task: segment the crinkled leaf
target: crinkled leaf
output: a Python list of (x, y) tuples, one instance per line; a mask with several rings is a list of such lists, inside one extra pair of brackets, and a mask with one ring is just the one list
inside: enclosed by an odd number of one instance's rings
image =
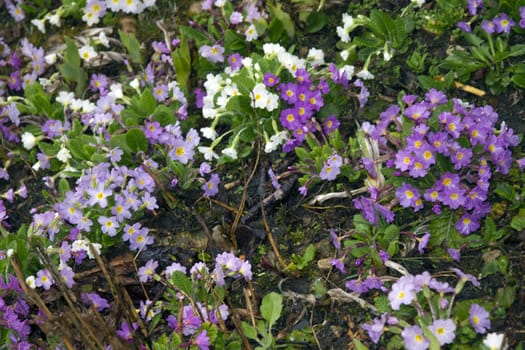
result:
[(172, 273), (171, 277), (171, 281), (175, 287), (182, 291), (183, 292), (188, 295), (191, 295), (192, 285), (191, 279), (182, 272), (180, 271), (176, 271)]

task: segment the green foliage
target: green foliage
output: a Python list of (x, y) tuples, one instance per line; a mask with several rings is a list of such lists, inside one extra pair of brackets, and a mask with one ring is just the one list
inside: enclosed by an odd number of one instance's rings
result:
[(134, 34), (125, 32), (119, 29), (119, 35), (120, 39), (127, 51), (129, 58), (132, 63), (140, 64), (144, 64), (144, 58), (142, 54), (141, 44), (137, 39)]
[(250, 339), (255, 341), (260, 345), (255, 349), (273, 349), (275, 346), (275, 339), (272, 333), (272, 329), (276, 322), (281, 316), (283, 306), (282, 304), (283, 300), (282, 295), (272, 292), (264, 296), (260, 308), (260, 310), (265, 322), (259, 320), (256, 327), (246, 322), (242, 321), (242, 326), (244, 334)]
[(74, 87), (76, 95), (80, 97), (85, 88), (87, 83), (87, 74), (81, 67), (81, 59), (78, 50), (74, 41), (66, 36), (65, 40), (66, 44), (66, 49), (64, 55), (64, 63), (56, 65), (58, 69), (66, 81), (72, 87)]

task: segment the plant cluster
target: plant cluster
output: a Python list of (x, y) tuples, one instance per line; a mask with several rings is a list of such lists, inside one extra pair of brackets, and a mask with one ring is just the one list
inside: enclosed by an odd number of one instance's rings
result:
[[(525, 229), (525, 213), (521, 203), (524, 161), (515, 150), (521, 139), (503, 122), (499, 123), (496, 108), (451, 96), (454, 80), (468, 82), (472, 74), (483, 71), (485, 87), (493, 94), (524, 85), (524, 45), (519, 43), (525, 24), (525, 3), (442, 0), (432, 4), (414, 0), (394, 14), (371, 2), (354, 13), (347, 13), (331, 28), (321, 6), (315, 11), (302, 11), (296, 22), (285, 6), (274, 2), (204, 0), (188, 22), (172, 26), (156, 21), (155, 36), (142, 43), (138, 29), (112, 31), (121, 19), (153, 17), (167, 5), (148, 0), (35, 1), (5, 0), (5, 11), (15, 22), (30, 23), (31, 36), (16, 41), (0, 36), (0, 272), (0, 338), (10, 348), (32, 349), (41, 347), (74, 348), (79, 341), (92, 348), (138, 347), (145, 349), (275, 348), (288, 334), (274, 334), (285, 305), (282, 294), (272, 292), (259, 299), (253, 284), (268, 266), (283, 274), (311, 276), (318, 249), (311, 243), (303, 254), (293, 252), (289, 266), (280, 255), (269, 227), (264, 227), (282, 269), (263, 258), (265, 248), (246, 256), (207, 228), (208, 210), (216, 205), (236, 215), (229, 238), (234, 238), (254, 173), (264, 164), (258, 192), (263, 201), (267, 187), (279, 201), (285, 192), (283, 182), (290, 181), (290, 198), (311, 198), (310, 204), (344, 198), (352, 219), (327, 233), (336, 251), (328, 260), (354, 298), (366, 305), (364, 298), (373, 297), (374, 322), (362, 325), (372, 343), (407, 349), (474, 346), (502, 349), (502, 334), (490, 333), (491, 320), (513, 304), (460, 296), (469, 281), (477, 289), (482, 281), (454, 267), (458, 280), (455, 287), (428, 271), (413, 275), (394, 262), (409, 255), (459, 261), (472, 248), (489, 250), (513, 230)], [(149, 250), (165, 243), (164, 234), (149, 226), (150, 220), (170, 211), (195, 214), (211, 243), (224, 242), (211, 249), (197, 248), (198, 261), (147, 255)], [(397, 102), (378, 112), (377, 78), (390, 67), (395, 76), (404, 64), (418, 74), (423, 91), (399, 91)], [(414, 48), (413, 35), (439, 21), (433, 36), (447, 31), (469, 49), (453, 50), (439, 65)], [(306, 33), (332, 35), (337, 48), (297, 46), (301, 25)], [(102, 260), (123, 251), (131, 253), (125, 276), (109, 273)], [(315, 307), (331, 296), (319, 281), (314, 296), (299, 296)], [(482, 277), (498, 272), (508, 274), (508, 260), (500, 256), (498, 268), (486, 263)], [(94, 265), (105, 288), (88, 287), (81, 276), (90, 275)], [(140, 287), (141, 299), (131, 301), (121, 280)], [(79, 334), (59, 326), (55, 313), (63, 312), (65, 323), (78, 330), (85, 321), (86, 331)], [(41, 39), (49, 31), (59, 34), (58, 44), (50, 46)], [(496, 211), (503, 201), (513, 213), (511, 221)], [(100, 335), (88, 331), (91, 323), (108, 325)], [(319, 343), (313, 327), (300, 334)], [(355, 339), (354, 347), (365, 350), (365, 338)], [(387, 276), (390, 268), (404, 274), (398, 279)], [(269, 226), (262, 207), (263, 223)]]

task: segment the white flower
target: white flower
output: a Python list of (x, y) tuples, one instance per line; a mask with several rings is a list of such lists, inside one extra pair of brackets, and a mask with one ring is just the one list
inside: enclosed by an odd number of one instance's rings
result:
[(418, 7), (421, 7), (425, 2), (425, 0), (412, 0), (411, 3)]
[(369, 80), (374, 79), (374, 75), (366, 69), (364, 69), (362, 70), (355, 75), (360, 78), (365, 80)]
[(348, 50), (344, 50), (340, 52), (340, 55), (344, 62), (345, 61), (348, 59), (349, 55), (349, 51)]
[(503, 350), (508, 348), (508, 344), (503, 344), (505, 338), (504, 334), (493, 333), (489, 333), (486, 337), (483, 342), (484, 345), (491, 350)]
[(14, 252), (15, 251), (11, 248), (7, 250), (6, 253), (7, 258), (11, 258), (9, 257), (13, 256)]
[(37, 161), (36, 163), (32, 165), (32, 169), (36, 171), (38, 171), (40, 169), (41, 165), (40, 161)]
[(72, 92), (60, 91), (57, 96), (55, 101), (61, 104), (65, 107), (69, 106), (73, 101), (74, 99), (74, 93)]
[(67, 163), (67, 161), (71, 158), (71, 154), (69, 150), (66, 148), (64, 147), (63, 146), (57, 154), (57, 159), (63, 163)]
[(35, 276), (31, 275), (32, 276), (28, 276), (25, 280), (26, 283), (31, 289), (35, 289), (36, 287), (36, 281)]
[(214, 4), (217, 7), (224, 7), (224, 6), (226, 2), (225, 0), (216, 0)]
[(250, 42), (258, 38), (259, 35), (258, 34), (256, 28), (253, 24), (249, 24), (251, 25), (246, 29), (245, 33), (246, 39), (249, 43)]
[(341, 41), (345, 43), (349, 43), (350, 42), (350, 38), (349, 34), (345, 28), (339, 26), (337, 27), (336, 28), (336, 32), (339, 37), (340, 37)]
[(203, 117), (206, 119), (214, 119), (217, 115), (217, 111), (215, 108), (209, 107), (203, 107), (202, 110)]
[(92, 59), (97, 56), (97, 53), (93, 47), (89, 45), (85, 45), (79, 49), (79, 54), (81, 58), (85, 61), (88, 61)]
[(215, 158), (216, 159), (220, 158), (219, 157), (213, 150), (211, 147), (199, 146), (198, 148), (199, 152), (201, 152), (206, 160), (211, 161)]
[(57, 27), (60, 27), (61, 23), (60, 22), (60, 17), (56, 12), (55, 14), (46, 16), (49, 21), (49, 23)]
[(115, 83), (110, 86), (110, 92), (107, 94), (115, 100), (118, 99), (122, 98), (124, 95), (123, 96), (122, 85), (119, 83)]
[(279, 96), (275, 94), (271, 93), (269, 93), (268, 92), (266, 109), (271, 112), (272, 111), (278, 108), (279, 104)]
[(251, 57), (246, 57), (242, 59), (242, 62), (241, 60), (243, 66), (247, 68), (251, 68), (253, 65), (253, 59), (252, 61)]
[(263, 109), (267, 107), (268, 101), (268, 92), (266, 89), (265, 85), (261, 83), (258, 84), (254, 86), (252, 93), (252, 102), (255, 107), (255, 108), (259, 108)]
[(139, 87), (140, 89), (140, 83), (138, 78), (133, 79), (130, 83), (130, 86), (134, 89), (139, 93), (140, 92)]
[(209, 127), (205, 127), (200, 129), (201, 133), (202, 133), (203, 137), (211, 140), (215, 140), (217, 136), (217, 133), (213, 128)]
[(46, 33), (45, 22), (45, 20), (34, 19), (30, 22), (35, 26), (36, 26), (38, 30), (44, 34)]
[(353, 26), (354, 24), (354, 20), (352, 16), (346, 13), (344, 14), (342, 19), (344, 28), (347, 29)]
[(222, 154), (223, 154), (235, 160), (236, 159), (238, 158), (237, 151), (233, 148), (229, 147), (222, 150)]
[(270, 141), (266, 143), (265, 147), (265, 151), (266, 153), (270, 153), (276, 150), (278, 146), (282, 144), (288, 137), (288, 134), (286, 130), (284, 130), (275, 134), (270, 137)]
[(109, 40), (107, 37), (105, 32), (103, 31), (101, 31), (99, 35), (96, 39), (96, 42), (101, 44), (102, 45), (108, 48), (109, 48)]
[(310, 61), (312, 65), (319, 65), (324, 64), (324, 51), (320, 49), (312, 48), (310, 48), (307, 55), (307, 59)]
[(28, 150), (32, 149), (36, 144), (37, 140), (36, 137), (32, 134), (28, 132), (26, 132), (22, 135), (21, 140), (22, 138), (23, 147)]
[(274, 43), (267, 43), (263, 45), (263, 50), (266, 57), (276, 56), (286, 51), (281, 45)]
[(55, 64), (57, 60), (57, 55), (56, 53), (52, 53), (45, 56), (44, 59), (46, 63), (46, 64), (51, 65)]

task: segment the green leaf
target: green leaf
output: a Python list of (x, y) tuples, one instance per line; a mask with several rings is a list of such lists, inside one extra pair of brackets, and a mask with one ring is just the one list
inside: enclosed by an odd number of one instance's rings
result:
[(289, 38), (294, 38), (295, 34), (294, 22), (291, 18), (290, 15), (282, 10), (282, 5), (279, 3), (275, 6), (268, 4), (267, 5), (271, 13), (271, 18), (273, 18), (272, 23), (279, 23), (273, 25), (278, 25), (282, 27), (286, 32)]
[(368, 350), (368, 347), (367, 347), (356, 338), (353, 338), (353, 343), (356, 350)]
[(65, 178), (61, 178), (58, 185), (59, 193), (61, 197), (65, 197), (65, 195), (70, 189), (69, 183), (68, 182)]
[(517, 215), (516, 215), (512, 218), (510, 226), (515, 230), (520, 231), (524, 229), (525, 229), (525, 209), (523, 208), (521, 208), (518, 213)]
[(72, 39), (66, 37), (65, 40), (66, 44), (66, 48), (64, 52), (64, 63), (56, 65), (64, 78), (69, 84), (74, 83), (76, 84), (75, 93), (77, 96), (81, 96), (86, 85), (87, 81), (87, 74), (81, 67), (81, 61), (79, 53), (75, 43)]
[(513, 83), (519, 87), (524, 88), (525, 88), (525, 73), (522, 73), (518, 74), (514, 74), (511, 79)]
[(154, 118), (153, 119), (158, 122), (159, 122), (161, 126), (165, 127), (167, 125), (176, 123), (175, 122), (175, 118), (173, 110), (163, 105), (158, 105), (155, 109), (154, 113), (153, 114)]
[(371, 225), (362, 215), (358, 214), (353, 216), (353, 224), (356, 231), (360, 233), (370, 234)]
[(143, 64), (144, 62), (140, 45), (140, 43), (137, 39), (134, 34), (125, 32), (121, 30), (119, 30), (120, 39), (127, 51), (131, 62), (138, 64)]
[(440, 216), (433, 218), (429, 225), (429, 229), (431, 234), (430, 245), (435, 246), (439, 246), (442, 242), (446, 242), (448, 246), (454, 247), (458, 247), (464, 242), (465, 238), (454, 227), (457, 219), (449, 212), (443, 212)]
[(177, 80), (180, 86), (184, 88), (187, 92), (188, 86), (189, 77), (191, 73), (191, 57), (188, 44), (186, 39), (182, 39), (178, 48), (173, 51), (172, 56), (173, 62), (177, 76)]
[(495, 192), (496, 194), (512, 203), (516, 201), (516, 193), (512, 185), (505, 183), (499, 182), (496, 187)]
[(282, 303), (284, 298), (279, 293), (272, 292), (266, 295), (265, 295), (262, 301), (260, 308), (261, 313), (263, 317), (268, 323), (268, 329), (271, 329), (277, 320), (280, 318), (283, 306)]
[(171, 277), (171, 281), (175, 287), (179, 289), (183, 292), (188, 295), (191, 295), (192, 288), (192, 284), (191, 279), (182, 272), (180, 271), (176, 271), (172, 273)]
[(241, 321), (241, 326), (245, 335), (250, 339), (254, 340), (258, 340), (257, 332), (251, 325), (244, 321)]
[(374, 304), (380, 313), (390, 312), (391, 311), (390, 304), (388, 297), (384, 295), (373, 298), (374, 299)]
[(327, 25), (328, 21), (328, 16), (326, 13), (322, 12), (311, 12), (306, 19), (305, 31), (308, 33), (314, 33), (318, 32), (324, 28)]
[[(195, 29), (191, 27), (187, 26), (181, 26), (180, 28), (181, 36), (185, 39), (190, 39), (194, 40), (197, 46), (199, 47), (206, 44), (211, 44), (210, 40), (203, 31)], [(182, 40), (181, 43), (185, 41), (186, 40)]]
[(234, 31), (230, 29), (227, 29), (224, 35), (224, 45), (229, 51), (234, 52), (244, 52), (246, 49), (246, 42), (239, 34)]
[(230, 111), (242, 114), (251, 113), (253, 112), (253, 109), (251, 105), (251, 101), (250, 97), (243, 95), (239, 95), (241, 96), (235, 96), (231, 97), (226, 106), (226, 109)]
[(145, 137), (144, 133), (141, 129), (135, 128), (128, 130), (125, 135), (126, 135), (126, 143), (131, 151), (133, 152), (146, 151), (148, 146), (147, 138)]

